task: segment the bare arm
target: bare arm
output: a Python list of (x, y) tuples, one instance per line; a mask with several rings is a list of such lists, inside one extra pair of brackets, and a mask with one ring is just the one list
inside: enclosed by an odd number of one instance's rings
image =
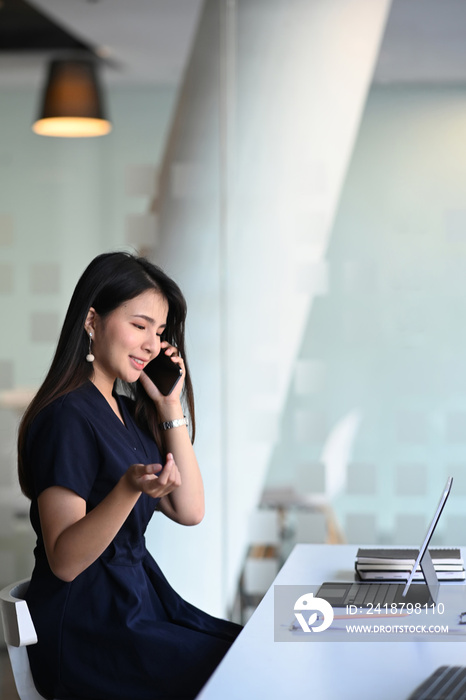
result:
[[(165, 439), (167, 447), (174, 456), (181, 475), (181, 484), (179, 488), (162, 498), (158, 508), (168, 517), (176, 522), (186, 525), (195, 525), (200, 523), (204, 517), (205, 507), (203, 482), (191, 441), (186, 425), (168, 430)], [(182, 416), (182, 411), (180, 416), (174, 415), (174, 418)], [(163, 420), (172, 420), (173, 418), (166, 418)]]
[(65, 581), (71, 581), (99, 557), (115, 537), (143, 491), (154, 497), (164, 497), (180, 485), (180, 475), (173, 459), (168, 460), (159, 478), (156, 473), (161, 470), (161, 465), (132, 465), (112, 490), (99, 505), (86, 514), (86, 501), (69, 489), (57, 486), (49, 487), (40, 494), (38, 503), (41, 526), (47, 557), (53, 573), (59, 578)]
[[(181, 486), (162, 498), (158, 508), (168, 517), (181, 524), (188, 525), (198, 524), (203, 519), (205, 510), (204, 491), (202, 478), (187, 426), (182, 425), (167, 430), (164, 435), (167, 449), (173, 456), (181, 476)], [(179, 382), (172, 394), (166, 397), (159, 392), (147, 375), (143, 372), (140, 379), (141, 383), (148, 394), (156, 404), (162, 422), (183, 418), (183, 411), (180, 399), (183, 382)], [(182, 359), (175, 354), (176, 349), (166, 343), (162, 347), (161, 352), (168, 351), (174, 361), (182, 367), (184, 380), (184, 367)]]

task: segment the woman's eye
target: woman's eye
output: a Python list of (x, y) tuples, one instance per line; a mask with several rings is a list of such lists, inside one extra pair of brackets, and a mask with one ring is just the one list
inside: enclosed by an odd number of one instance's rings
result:
[(144, 326), (137, 324), (133, 324), (137, 329), (144, 330), (145, 328)]

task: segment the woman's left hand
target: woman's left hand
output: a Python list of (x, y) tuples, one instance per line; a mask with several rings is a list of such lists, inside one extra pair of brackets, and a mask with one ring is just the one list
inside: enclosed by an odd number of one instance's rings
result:
[[(171, 453), (175, 461), (173, 469), (176, 470), (177, 478), (175, 488), (161, 498), (158, 507), (166, 516), (181, 524), (192, 525), (199, 523), (204, 515), (204, 493), (202, 479), (191, 441), (188, 427), (183, 420), (183, 408), (180, 400), (185, 378), (185, 366), (177, 348), (163, 340), (160, 352), (165, 353), (182, 371), (181, 377), (177, 382), (172, 392), (166, 396), (162, 394), (144, 371), (141, 372), (140, 381), (147, 394), (156, 403), (157, 417), (162, 423), (176, 421), (176, 425), (163, 430), (163, 446), (167, 453)], [(163, 482), (163, 471), (160, 478)]]
[(182, 373), (173, 390), (168, 396), (163, 395), (146, 373), (142, 370), (140, 377), (140, 381), (144, 389), (148, 395), (154, 402), (159, 403), (164, 402), (168, 403), (179, 402), (184, 383), (185, 374), (184, 359), (180, 356), (177, 348), (171, 345), (166, 341), (162, 341), (160, 352), (170, 357), (172, 362), (180, 367)]

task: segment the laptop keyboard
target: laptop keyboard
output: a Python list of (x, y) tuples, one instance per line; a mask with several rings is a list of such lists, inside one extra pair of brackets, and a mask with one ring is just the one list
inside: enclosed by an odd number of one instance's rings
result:
[(409, 696), (408, 700), (466, 700), (466, 667), (458, 666), (441, 666), (430, 676)]
[(353, 604), (357, 606), (366, 607), (374, 606), (377, 604), (390, 606), (394, 601), (397, 593), (403, 591), (404, 585), (400, 584), (354, 583), (348, 592), (344, 602), (345, 605)]
[(403, 595), (405, 584), (389, 582), (385, 583), (364, 582), (345, 583), (341, 582), (324, 582), (317, 592), (316, 596), (325, 599), (334, 607), (341, 607), (352, 605), (363, 608), (374, 608), (379, 605), (389, 607), (394, 603), (409, 605), (413, 605), (432, 606), (437, 595), (432, 596), (428, 586), (423, 583), (412, 583), (405, 597)]

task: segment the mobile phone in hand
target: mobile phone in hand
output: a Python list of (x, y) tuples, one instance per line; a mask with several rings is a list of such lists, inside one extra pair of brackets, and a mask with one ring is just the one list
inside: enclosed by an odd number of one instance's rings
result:
[(172, 392), (182, 375), (182, 370), (180, 366), (171, 360), (171, 359), (162, 349), (158, 355), (151, 361), (147, 365), (144, 370), (151, 380), (163, 395), (167, 396)]

